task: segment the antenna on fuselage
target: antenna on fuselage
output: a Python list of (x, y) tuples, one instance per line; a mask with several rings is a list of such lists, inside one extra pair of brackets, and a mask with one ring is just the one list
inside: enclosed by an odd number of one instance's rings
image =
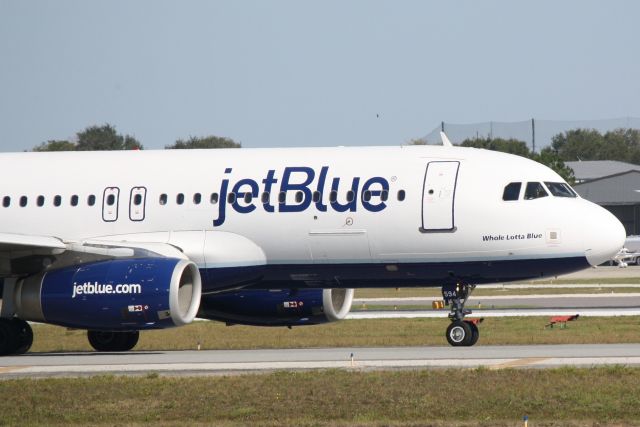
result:
[(440, 134), (443, 146), (452, 147), (453, 145), (444, 132), (445, 131), (440, 131)]

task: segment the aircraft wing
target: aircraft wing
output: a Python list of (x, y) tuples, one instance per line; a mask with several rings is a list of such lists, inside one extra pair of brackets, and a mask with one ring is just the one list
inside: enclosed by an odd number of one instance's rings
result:
[(57, 267), (101, 260), (125, 257), (163, 257), (183, 259), (188, 259), (181, 250), (172, 245), (165, 243), (145, 243), (109, 240), (99, 240), (65, 241), (59, 237), (8, 233), (0, 233), (0, 277), (19, 276), (34, 274), (47, 268), (52, 264)]
[(12, 254), (16, 255), (25, 253), (52, 254), (58, 254), (66, 251), (66, 245), (61, 239), (51, 236), (46, 236), (30, 235), (7, 233), (0, 233), (0, 257), (7, 258), (13, 258)]

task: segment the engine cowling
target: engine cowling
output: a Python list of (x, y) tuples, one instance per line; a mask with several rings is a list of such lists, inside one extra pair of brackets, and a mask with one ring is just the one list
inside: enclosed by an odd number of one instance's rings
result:
[(28, 277), (17, 284), (15, 299), (16, 314), (22, 319), (61, 325), (76, 328), (98, 330), (124, 330), (157, 329), (183, 325), (191, 322), (197, 313), (201, 295), (201, 278), (197, 267), (192, 261), (170, 258), (138, 258), (134, 259), (113, 259), (57, 269)]
[(242, 324), (260, 326), (296, 326), (321, 324), (344, 319), (351, 309), (354, 293), (353, 289), (308, 289), (274, 290), (247, 289), (219, 294), (203, 295), (198, 317), (226, 322), (230, 324)]

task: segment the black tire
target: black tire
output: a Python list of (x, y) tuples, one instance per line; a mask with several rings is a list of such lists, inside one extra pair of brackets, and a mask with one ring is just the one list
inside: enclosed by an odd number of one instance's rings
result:
[(33, 333), (32, 329), (29, 324), (25, 321), (17, 318), (12, 318), (12, 324), (13, 328), (16, 335), (16, 348), (13, 354), (23, 354), (27, 352), (31, 347), (33, 342)]
[(472, 330), (472, 338), (469, 344), (467, 345), (472, 346), (476, 344), (479, 338), (479, 329), (475, 323), (469, 322), (464, 322), (469, 324)]
[(469, 323), (462, 321), (458, 320), (452, 322), (448, 327), (446, 332), (446, 336), (447, 340), (451, 346), (469, 346), (471, 341), (473, 338), (473, 334), (472, 329)]
[(127, 334), (127, 338), (126, 345), (123, 351), (128, 351), (134, 348), (138, 342), (139, 338), (139, 331), (130, 331), (125, 334)]
[(0, 318), (0, 356), (9, 355), (14, 354), (17, 348), (17, 343), (16, 328), (13, 327), (12, 319)]
[(137, 343), (139, 336), (139, 331), (133, 331), (118, 332), (114, 331), (93, 331), (89, 330), (87, 334), (89, 342), (96, 351), (107, 352), (118, 352), (131, 350)]

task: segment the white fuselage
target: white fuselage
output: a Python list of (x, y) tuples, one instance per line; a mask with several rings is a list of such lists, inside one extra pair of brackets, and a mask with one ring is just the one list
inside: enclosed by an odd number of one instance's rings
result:
[[(581, 198), (548, 196), (526, 201), (523, 196), (527, 182), (565, 182), (549, 168), (520, 157), (482, 150), (456, 147), (419, 146), (374, 148), (245, 149), (1, 154), (0, 217), (2, 232), (57, 237), (65, 243), (93, 239), (113, 241), (162, 242), (176, 245), (202, 269), (235, 268), (256, 265), (256, 252), (263, 252), (265, 270), (249, 285), (269, 287), (288, 281), (325, 286), (365, 286), (368, 279), (377, 286), (430, 284), (442, 280), (444, 270), (453, 278), (483, 283), (496, 278), (512, 279), (562, 273), (603, 262), (617, 253), (625, 238), (621, 224), (605, 210)], [(518, 200), (503, 201), (505, 186), (513, 182), (523, 183)], [(278, 200), (284, 183), (285, 199)], [(332, 204), (332, 185), (337, 196)], [(209, 287), (218, 286), (212, 278)]]

